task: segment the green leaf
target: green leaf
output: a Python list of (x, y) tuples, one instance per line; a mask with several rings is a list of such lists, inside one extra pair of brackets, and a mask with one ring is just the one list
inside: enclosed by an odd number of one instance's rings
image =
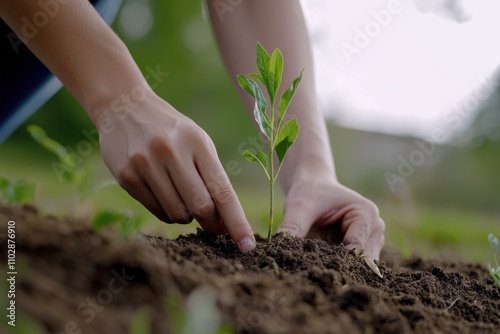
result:
[(19, 203), (17, 204), (32, 202), (34, 199), (34, 197), (36, 189), (36, 185), (33, 183), (22, 180), (18, 180), (14, 185), (15, 197), (15, 203)]
[(16, 195), (15, 188), (13, 182), (7, 179), (2, 177), (1, 179), (0, 177), (0, 193), (8, 205), (9, 204), (13, 204), (15, 203)]
[(131, 321), (129, 330), (129, 334), (141, 334), (150, 333), (151, 329), (151, 321), (149, 316), (145, 309), (141, 309), (134, 315)]
[(283, 68), (284, 65), (283, 56), (279, 49), (275, 49), (270, 59), (269, 72), (268, 76), (269, 90), (269, 94), (272, 104), (275, 100), (282, 80)]
[(269, 92), (270, 92), (269, 81), (269, 77), (270, 57), (269, 55), (259, 42), (257, 45), (257, 66), (259, 73), (261, 76), (263, 80), (263, 82)]
[(97, 229), (101, 229), (115, 224), (125, 219), (124, 215), (110, 210), (102, 210), (97, 213), (92, 221), (92, 226)]
[(33, 183), (24, 180), (12, 181), (2, 177), (0, 177), (0, 193), (8, 205), (16, 204), (20, 204), (32, 202), (34, 198), (36, 190), (36, 185)]
[(256, 73), (252, 73), (248, 75), (250, 77), (265, 85), (267, 83), (265, 83), (263, 78), (260, 74)]
[(289, 148), (297, 138), (300, 128), (295, 118), (289, 120), (283, 125), (278, 134), (276, 138), (275, 145), (275, 150), (278, 157), (279, 163), (281, 165)]
[(72, 160), (71, 155), (67, 152), (66, 148), (56, 141), (52, 139), (46, 134), (45, 130), (40, 127), (36, 125), (28, 125), (27, 130), (35, 141), (38, 143), (48, 151), (56, 155), (60, 161), (73, 167), (76, 163), (71, 161)]
[(265, 136), (270, 140), (271, 132), (270, 121), (267, 112), (267, 102), (260, 88), (256, 82), (252, 79), (247, 78), (249, 86), (253, 93), (255, 98), (254, 113), (254, 117), (260, 129)]
[(255, 98), (254, 113), (254, 117), (264, 135), (269, 139), (271, 133), (269, 116), (268, 118), (267, 113), (267, 102), (259, 86), (254, 80), (243, 75), (238, 75), (237, 78), (240, 85), (245, 91)]
[(495, 252), (496, 253), (500, 248), (500, 243), (498, 239), (494, 234), (490, 233), (488, 236), (488, 240), (490, 244), (493, 248)]
[(278, 130), (285, 115), (289, 105), (295, 94), (297, 90), (303, 75), (303, 69), (300, 74), (293, 82), (290, 88), (287, 89), (281, 96), (278, 107)]
[(27, 129), (33, 139), (48, 151), (56, 155), (59, 161), (64, 166), (60, 166), (66, 171), (61, 175), (64, 179), (76, 185), (79, 194), (83, 194), (89, 175), (89, 171), (86, 169), (78, 165), (77, 161), (75, 156), (69, 153), (65, 147), (56, 141), (50, 138), (42, 128), (36, 125), (29, 125)]
[(119, 235), (123, 240), (127, 239), (138, 231), (143, 221), (142, 217), (136, 216), (131, 216), (133, 217), (126, 216), (126, 219), (122, 220), (120, 226), (120, 231)]
[(97, 213), (92, 221), (91, 225), (97, 230), (114, 225), (117, 225), (119, 228), (119, 235), (121, 239), (127, 239), (139, 229), (143, 221), (141, 217), (133, 215), (129, 213), (125, 212), (117, 212), (110, 210), (102, 210)]
[(251, 88), (249, 82), (248, 83), (248, 79), (245, 75), (239, 74), (241, 75), (237, 75), (237, 79), (240, 86), (243, 89), (249, 94), (253, 97), (255, 98), (255, 94)]
[(242, 155), (245, 159), (251, 162), (260, 164), (268, 176), (269, 179), (268, 170), (268, 159), (267, 155), (263, 152), (262, 151), (258, 151), (255, 155), (249, 151), (245, 150)]

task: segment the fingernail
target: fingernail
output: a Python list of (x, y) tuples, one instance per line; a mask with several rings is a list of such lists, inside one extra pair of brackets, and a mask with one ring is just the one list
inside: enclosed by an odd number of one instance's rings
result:
[(246, 253), (252, 250), (256, 246), (255, 242), (252, 238), (248, 237), (246, 237), (239, 241), (239, 244), (241, 252)]

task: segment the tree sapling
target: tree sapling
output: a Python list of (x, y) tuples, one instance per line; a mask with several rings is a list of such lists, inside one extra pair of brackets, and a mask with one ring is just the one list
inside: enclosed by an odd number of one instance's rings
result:
[[(284, 91), (278, 102), (276, 99), (282, 80), (284, 61), (282, 53), (279, 49), (275, 49), (271, 56), (266, 51), (259, 42), (257, 48), (257, 65), (258, 73), (253, 73), (246, 76), (239, 74), (237, 78), (240, 86), (255, 99), (254, 110), (254, 117), (261, 131), (269, 143), (267, 152), (259, 151), (255, 153), (245, 150), (242, 156), (249, 161), (260, 164), (264, 170), (269, 181), (270, 203), (268, 243), (271, 239), (274, 219), (274, 186), (282, 166), (286, 154), (298, 135), (300, 129), (295, 117), (284, 122), (284, 118), (290, 103), (298, 88), (303, 72), (294, 80), (290, 88)], [(257, 82), (263, 84), (267, 90), (270, 102), (268, 102)], [(278, 161), (278, 167), (276, 172), (273, 159), (275, 151)], [(276, 101), (278, 105), (276, 110)]]

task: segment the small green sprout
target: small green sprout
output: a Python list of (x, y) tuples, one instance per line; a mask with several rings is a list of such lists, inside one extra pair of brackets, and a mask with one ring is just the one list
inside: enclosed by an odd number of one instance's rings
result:
[[(290, 88), (284, 91), (278, 101), (276, 100), (282, 80), (284, 61), (282, 53), (279, 49), (275, 49), (271, 56), (266, 51), (259, 42), (257, 48), (257, 65), (258, 73), (252, 73), (247, 76), (239, 74), (237, 78), (240, 86), (255, 99), (254, 110), (254, 117), (261, 131), (269, 143), (268, 152), (258, 151), (254, 153), (247, 150), (243, 152), (243, 157), (249, 161), (260, 164), (264, 170), (269, 181), (270, 203), (268, 243), (271, 239), (274, 219), (274, 186), (277, 179), (287, 152), (298, 136), (299, 126), (295, 117), (284, 122), (286, 112), (291, 101), (296, 92), (302, 78), (303, 70), (293, 82)], [(267, 90), (270, 102), (269, 104), (257, 82), (263, 84)], [(278, 167), (275, 173), (274, 158), (274, 151), (278, 159)], [(278, 106), (276, 111), (276, 102)]]
[(65, 171), (62, 175), (65, 181), (75, 185), (80, 195), (84, 193), (85, 187), (89, 174), (88, 170), (78, 165), (74, 156), (61, 144), (48, 136), (44, 129), (36, 125), (28, 125), (27, 130), (33, 139), (40, 145), (48, 151), (56, 155), (59, 161), (52, 164), (54, 168), (57, 168)]
[(77, 214), (79, 206), (84, 199), (89, 197), (94, 194), (107, 187), (117, 185), (116, 179), (105, 179), (96, 185), (90, 186), (88, 180), (91, 179), (92, 170), (89, 166), (85, 166), (78, 162), (78, 158), (71, 153), (61, 144), (48, 136), (44, 129), (36, 125), (28, 125), (27, 130), (31, 136), (37, 143), (48, 151), (56, 156), (58, 160), (53, 162), (52, 166), (58, 177), (61, 181), (65, 181), (71, 184), (76, 188), (75, 211)]
[(10, 180), (4, 177), (0, 177), (0, 198), (3, 198), (7, 205), (31, 203), (34, 199), (36, 188), (36, 184), (23, 180), (15, 180), (17, 181)]
[(119, 226), (119, 235), (121, 239), (127, 239), (137, 231), (139, 230), (143, 222), (142, 218), (138, 216), (133, 215), (127, 212), (118, 212), (110, 210), (102, 210), (97, 213), (94, 217), (91, 224), (96, 230), (98, 230), (115, 225)]
[(488, 264), (488, 270), (490, 275), (495, 282), (500, 288), (500, 266), (497, 259), (497, 254), (500, 248), (500, 242), (496, 236), (491, 233), (488, 236), (488, 238), (489, 242), (493, 249), (494, 253), (494, 260), (496, 267), (496, 268), (492, 267), (491, 264)]

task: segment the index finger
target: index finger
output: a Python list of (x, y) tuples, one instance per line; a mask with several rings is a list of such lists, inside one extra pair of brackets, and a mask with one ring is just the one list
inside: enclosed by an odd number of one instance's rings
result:
[(254, 248), (256, 243), (252, 229), (245, 216), (244, 212), (236, 194), (219, 160), (210, 156), (205, 155), (199, 159), (198, 167), (199, 173), (209, 192), (215, 205), (220, 218), (223, 224), (233, 240), (241, 251), (245, 253)]

